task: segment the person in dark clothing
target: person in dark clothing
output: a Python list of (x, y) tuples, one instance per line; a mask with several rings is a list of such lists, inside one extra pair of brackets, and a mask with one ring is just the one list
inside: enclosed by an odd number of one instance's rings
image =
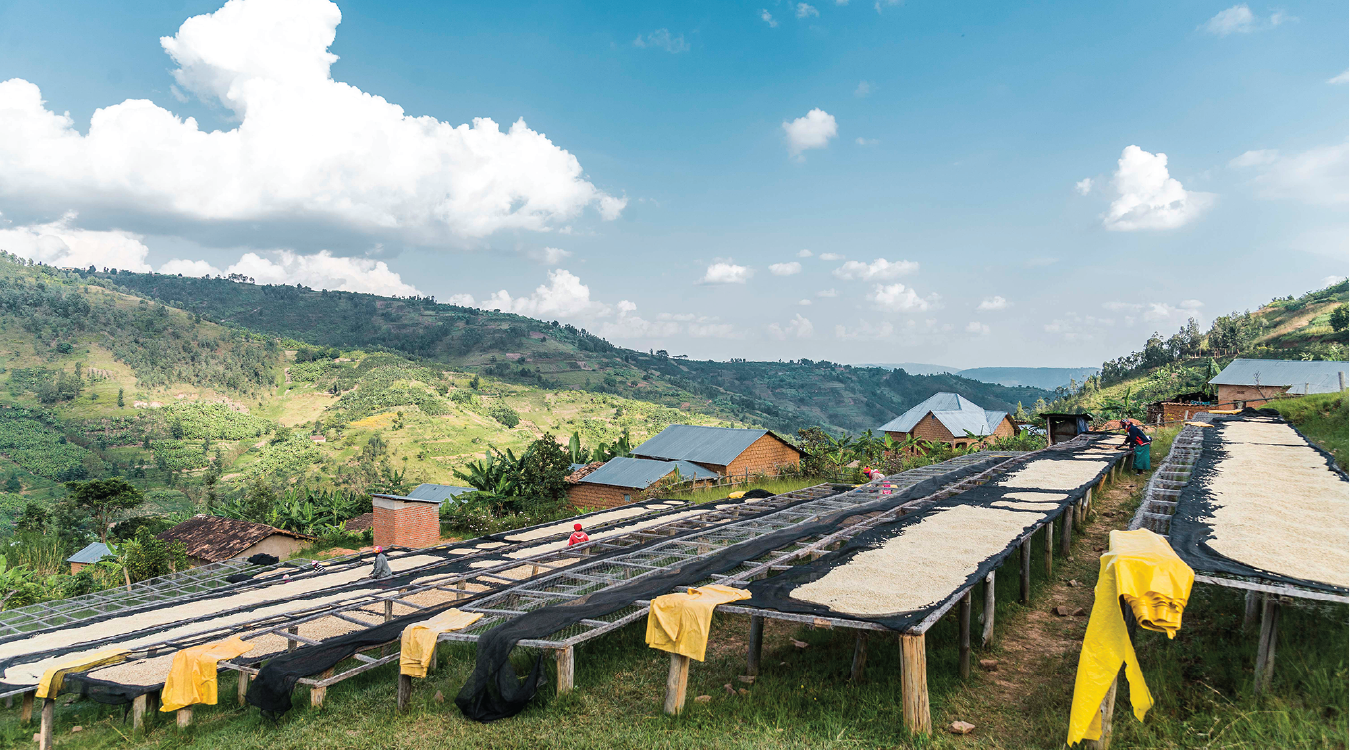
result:
[(376, 555), (371, 576), (370, 577), (378, 580), (391, 577), (393, 574), (385, 554), (381, 546), (375, 548)]
[(1150, 469), (1150, 447), (1151, 439), (1136, 422), (1127, 419), (1123, 421), (1127, 424), (1126, 445), (1134, 449), (1133, 465), (1138, 475)]

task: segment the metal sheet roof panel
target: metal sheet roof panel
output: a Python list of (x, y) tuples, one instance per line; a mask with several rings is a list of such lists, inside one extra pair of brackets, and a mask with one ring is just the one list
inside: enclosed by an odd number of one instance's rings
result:
[(647, 440), (632, 451), (635, 456), (658, 459), (691, 461), (722, 466), (728, 465), (758, 439), (769, 433), (766, 429), (727, 428), (689, 425), (670, 425), (657, 435)]
[(1299, 394), (1330, 393), (1340, 390), (1341, 379), (1337, 373), (1345, 373), (1345, 382), (1350, 383), (1350, 363), (1343, 361), (1318, 361), (1235, 359), (1209, 383), (1215, 385), (1290, 387), (1288, 393)]
[(115, 549), (101, 542), (93, 542), (88, 545), (74, 554), (65, 561), (69, 563), (86, 564), (95, 563), (107, 557), (115, 556)]
[(700, 479), (716, 479), (718, 474), (686, 461), (667, 461), (639, 458), (616, 457), (581, 479), (579, 482), (601, 484), (638, 489), (645, 489), (678, 470), (682, 477)]
[[(883, 432), (910, 432), (929, 412), (967, 412), (980, 415), (983, 419), (984, 409), (958, 394), (947, 392), (939, 392), (931, 396), (879, 428)], [(960, 436), (964, 432), (954, 432), (953, 435)]]

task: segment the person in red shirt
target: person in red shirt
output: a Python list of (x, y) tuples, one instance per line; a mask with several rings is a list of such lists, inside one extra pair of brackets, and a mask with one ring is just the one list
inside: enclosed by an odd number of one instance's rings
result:
[(575, 545), (584, 543), (589, 541), (589, 537), (582, 529), (582, 524), (576, 522), (573, 527), (574, 531), (569, 538), (568, 545), (569, 547)]

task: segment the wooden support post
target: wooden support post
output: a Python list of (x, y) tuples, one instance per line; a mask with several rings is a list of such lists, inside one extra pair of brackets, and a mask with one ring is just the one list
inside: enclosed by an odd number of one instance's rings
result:
[(900, 636), (903, 668), (902, 687), (903, 723), (910, 732), (917, 734), (929, 734), (932, 730), (926, 670), (926, 644), (924, 635), (912, 635), (904, 634)]
[(20, 720), (22, 724), (26, 724), (31, 723), (35, 696), (35, 691), (29, 691), (22, 694)]
[(1245, 596), (1245, 607), (1243, 623), (1242, 627), (1243, 631), (1248, 631), (1255, 624), (1258, 612), (1260, 611), (1262, 600), (1262, 596), (1259, 592), (1248, 590)]
[(1053, 575), (1054, 521), (1050, 520), (1044, 526), (1045, 530), (1044, 549), (1043, 553), (1044, 557), (1044, 561), (1045, 573), (1048, 579)]
[(144, 728), (144, 725), (148, 700), (148, 694), (141, 694), (134, 698), (132, 704), (132, 726), (133, 730), (139, 730)]
[(850, 679), (856, 683), (861, 681), (864, 676), (867, 658), (867, 631), (859, 630), (855, 637), (855, 646), (853, 656)]
[(245, 672), (238, 672), (237, 693), (238, 704), (242, 707), (246, 705), (246, 699), (247, 691), (249, 686), (250, 678), (249, 674)]
[[(326, 697), (327, 686), (312, 686), (310, 692), (310, 702), (311, 708), (318, 709), (322, 708)], [(320, 679), (326, 679), (332, 677), (334, 672), (333, 668), (330, 668), (319, 675)]]
[(1020, 602), (1024, 605), (1029, 605), (1031, 597), (1031, 540), (1029, 536), (1020, 544)]
[(747, 656), (747, 676), (757, 676), (760, 671), (761, 656), (763, 640), (764, 620), (762, 616), (752, 616), (751, 620)]
[(971, 590), (967, 590), (960, 601), (958, 612), (959, 642), (959, 673), (962, 680), (969, 679), (971, 655), (970, 633), (972, 602)]
[(1278, 634), (1278, 623), (1280, 615), (1280, 605), (1278, 596), (1266, 594), (1263, 605), (1257, 657), (1256, 661), (1254, 690), (1259, 695), (1269, 688), (1272, 680)]
[(387, 600), (383, 602), (384, 614), (384, 621), (388, 622), (393, 619), (393, 600)]
[(690, 657), (678, 654), (672, 653), (670, 668), (667, 680), (664, 710), (666, 714), (677, 715), (682, 712), (685, 702), (690, 662)]
[(13, 707), (13, 694), (6, 696), (5, 701), (5, 708), (9, 709)]
[(1088, 523), (1089, 515), (1091, 511), (1093, 503), (1094, 493), (1093, 489), (1089, 488), (1086, 492), (1083, 504), (1083, 521), (1084, 527)]
[[(287, 639), (287, 651), (292, 651), (296, 649), (298, 645), (298, 641), (290, 639)], [(298, 634), (298, 626), (293, 626), (286, 628), (286, 632), (290, 634)]]
[(179, 729), (184, 729), (190, 726), (192, 721), (192, 708), (181, 708), (176, 713), (176, 724)]
[(1073, 509), (1070, 505), (1061, 515), (1060, 519), (1061, 525), (1061, 556), (1067, 558), (1070, 554), (1073, 522), (1072, 521)]
[(398, 712), (402, 713), (407, 711), (410, 700), (412, 689), (412, 677), (408, 675), (399, 674), (397, 681), (397, 708)]
[(39, 750), (50, 750), (53, 746), (54, 714), (55, 700), (50, 697), (44, 699), (41, 711), (39, 742)]
[(983, 613), (984, 619), (981, 640), (982, 647), (987, 647), (992, 639), (994, 627), (995, 603), (995, 571), (990, 571), (985, 578), (984, 591), (984, 609)]
[(1099, 708), (1099, 713), (1101, 730), (1100, 739), (1093, 741), (1088, 741), (1087, 745), (1090, 750), (1109, 750), (1111, 739), (1113, 714), (1119, 680), (1119, 674), (1117, 678), (1113, 680)]
[(572, 691), (574, 687), (574, 649), (571, 645), (566, 647), (554, 650), (554, 655), (557, 672), (557, 695), (563, 695)]

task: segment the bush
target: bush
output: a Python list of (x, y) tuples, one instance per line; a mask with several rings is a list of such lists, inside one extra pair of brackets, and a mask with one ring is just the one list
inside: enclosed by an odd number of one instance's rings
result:
[(509, 428), (514, 428), (520, 423), (520, 416), (504, 402), (498, 401), (488, 408), (488, 415), (500, 423)]

